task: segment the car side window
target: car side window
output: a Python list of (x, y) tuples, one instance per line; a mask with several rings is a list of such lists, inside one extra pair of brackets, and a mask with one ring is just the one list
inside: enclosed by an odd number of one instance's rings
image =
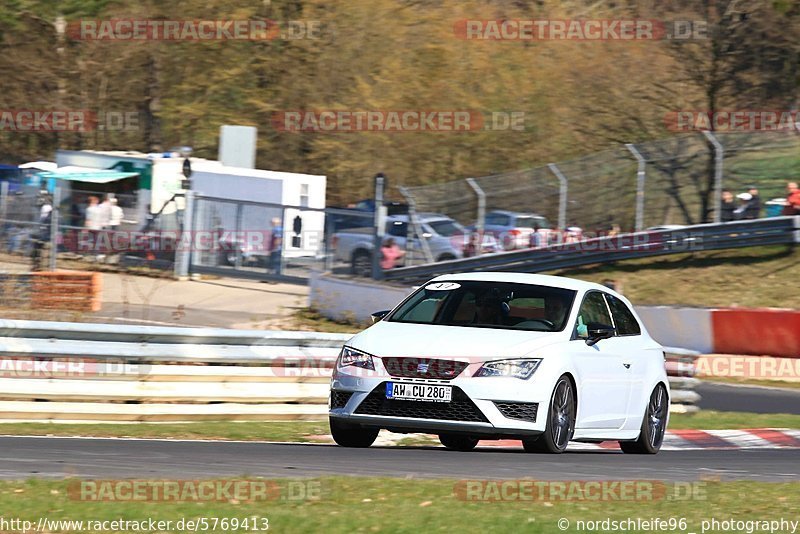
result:
[(584, 299), (579, 309), (575, 327), (578, 336), (582, 338), (586, 338), (588, 334), (586, 326), (592, 323), (597, 323), (610, 326), (613, 324), (603, 294), (598, 291), (591, 291), (585, 295)]
[(407, 223), (399, 221), (395, 221), (387, 223), (387, 234), (396, 237), (400, 237), (404, 238), (407, 237)]
[(606, 295), (610, 307), (612, 311), (613, 316), (618, 335), (637, 335), (641, 334), (641, 327), (631, 311), (623, 301), (612, 295)]

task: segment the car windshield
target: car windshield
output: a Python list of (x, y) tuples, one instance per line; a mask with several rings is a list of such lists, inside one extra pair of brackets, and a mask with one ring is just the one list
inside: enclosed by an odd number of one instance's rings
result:
[(427, 223), (434, 231), (436, 233), (445, 237), (450, 237), (457, 234), (464, 234), (464, 228), (458, 223), (452, 220), (442, 219), (444, 220), (431, 221)]
[(428, 283), (417, 291), (390, 316), (386, 321), (406, 323), (554, 332), (564, 330), (576, 293), (572, 290), (537, 285), (484, 281), (448, 281)]
[(545, 218), (541, 217), (532, 217), (527, 216), (523, 217), (516, 217), (516, 227), (525, 228), (534, 228), (545, 229), (549, 228), (549, 224)]

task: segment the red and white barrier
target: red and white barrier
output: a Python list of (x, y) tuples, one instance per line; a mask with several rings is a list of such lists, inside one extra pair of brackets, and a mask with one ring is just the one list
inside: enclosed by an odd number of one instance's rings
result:
[(658, 307), (637, 307), (637, 311), (650, 334), (663, 345), (683, 347), (705, 353), (768, 356), (790, 358), (800, 358), (800, 310), (728, 308), (724, 309)]

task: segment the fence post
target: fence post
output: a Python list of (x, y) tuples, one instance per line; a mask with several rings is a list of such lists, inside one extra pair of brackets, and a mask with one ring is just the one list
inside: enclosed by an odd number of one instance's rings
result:
[(372, 270), (372, 279), (379, 280), (383, 278), (383, 271), (380, 264), (383, 238), (385, 232), (384, 197), (385, 177), (383, 173), (378, 173), (374, 178), (374, 200), (373, 239)]
[(56, 185), (53, 192), (51, 216), (50, 227), (50, 246), (49, 271), (55, 271), (57, 267), (58, 235), (60, 206), (61, 200), (61, 187)]
[(715, 170), (714, 185), (716, 198), (714, 202), (715, 211), (714, 222), (719, 223), (721, 222), (721, 201), (723, 178), (723, 166), (724, 150), (722, 145), (714, 135), (709, 130), (704, 130), (703, 134), (714, 147), (715, 157)]
[(186, 190), (185, 195), (185, 201), (182, 230), (178, 240), (174, 268), (174, 274), (177, 279), (186, 278), (189, 274), (189, 266), (191, 259), (191, 250), (195, 242), (193, 234), (194, 228), (194, 206), (195, 192), (191, 190)]
[(567, 179), (554, 163), (550, 163), (548, 166), (549, 170), (558, 178), (560, 186), (559, 189), (559, 205), (558, 226), (562, 231), (566, 229), (566, 214), (567, 206), (568, 184)]
[(428, 262), (433, 263), (434, 260), (428, 244), (423, 236), (423, 232), (417, 216), (416, 205), (414, 198), (407, 188), (401, 186), (397, 188), (409, 204), (409, 219), (407, 235), (411, 235), (411, 238), (407, 237), (406, 244), (406, 258), (409, 258), (408, 249), (409, 245), (413, 239), (413, 235), (416, 234), (425, 258)]
[(8, 181), (0, 182), (0, 220), (5, 221), (7, 218), (7, 207), (8, 203), (9, 183)]
[(624, 145), (633, 155), (636, 159), (638, 164), (637, 175), (637, 187), (635, 213), (635, 230), (638, 232), (643, 230), (644, 224), (644, 206), (645, 190), (646, 168), (646, 162), (643, 156), (636, 148), (634, 144), (630, 143)]
[(481, 245), (482, 247), (483, 240), (482, 242), (483, 237), (486, 203), (486, 197), (484, 192), (480, 187), (474, 178), (467, 178), (466, 181), (476, 195), (478, 203), (477, 210), (477, 215), (476, 230), (479, 236)]

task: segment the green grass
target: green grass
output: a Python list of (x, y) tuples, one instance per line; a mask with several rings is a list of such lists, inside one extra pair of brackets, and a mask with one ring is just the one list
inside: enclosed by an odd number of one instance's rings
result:
[(702, 410), (693, 414), (671, 414), (668, 428), (672, 430), (687, 429), (715, 430), (722, 429), (784, 428), (800, 429), (800, 415), (786, 414), (764, 414), (740, 412), (724, 412), (708, 410)]
[(677, 305), (703, 307), (779, 307), (800, 309), (800, 292), (797, 288), (797, 273), (800, 268), (800, 247), (780, 246), (768, 246), (718, 251), (706, 251), (597, 265), (557, 271), (551, 273), (600, 283), (609, 279), (615, 281), (623, 293), (636, 305)]
[[(254, 441), (320, 442), (315, 436), (329, 435), (327, 420), (315, 421), (277, 422), (228, 422), (108, 424), (34, 423), (0, 423), (0, 435), (36, 435), (184, 439), (208, 439)], [(760, 414), (703, 410), (695, 414), (671, 414), (669, 429), (696, 429), (783, 428), (800, 429), (800, 415), (782, 414)], [(403, 446), (425, 445), (439, 442), (434, 438), (413, 436), (400, 441)]]
[(98, 437), (161, 438), (186, 439), (214, 439), (256, 441), (312, 441), (309, 436), (329, 434), (328, 421), (319, 421), (255, 422), (205, 422), (191, 423), (91, 424), (49, 423), (0, 423), (0, 434), (13, 435), (91, 436)]
[(360, 324), (355, 321), (338, 321), (327, 318), (310, 308), (303, 308), (296, 311), (293, 315), (293, 319), (296, 327), (302, 330), (309, 330), (336, 333), (356, 333), (370, 325), (368, 323)]
[[(319, 489), (318, 499), (279, 499), (271, 501), (185, 502), (91, 502), (76, 500), (68, 489), (69, 480), (53, 481), (37, 480), (0, 482), (0, 507), (6, 519), (15, 517), (36, 523), (39, 518), (82, 520), (173, 520), (207, 518), (268, 518), (270, 532), (382, 532), (405, 533), (430, 532), (525, 532), (559, 533), (558, 521), (565, 517), (570, 523), (569, 532), (576, 532), (577, 521), (625, 520), (631, 518), (685, 519), (685, 526), (670, 531), (701, 532), (702, 521), (713, 518), (798, 520), (796, 495), (800, 492), (800, 483), (730, 482), (700, 481), (695, 485), (690, 498), (677, 502), (674, 498), (674, 485), (666, 484), (668, 498), (637, 500), (547, 500), (535, 498), (519, 501), (465, 500), (461, 491), (456, 490), (457, 480), (432, 480), (353, 477), (326, 477), (305, 482)], [(651, 474), (646, 477), (651, 480), (658, 477)], [(98, 531), (84, 527), (84, 532)], [(174, 522), (170, 531), (177, 531)]]

